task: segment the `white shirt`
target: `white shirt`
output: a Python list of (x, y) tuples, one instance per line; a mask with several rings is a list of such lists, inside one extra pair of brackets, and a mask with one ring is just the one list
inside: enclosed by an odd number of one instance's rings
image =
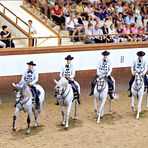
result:
[(34, 68), (30, 70), (29, 69), (25, 72), (24, 73), (22, 76), (21, 80), (24, 81), (26, 81), (27, 84), (32, 83), (30, 84), (35, 85), (37, 83), (38, 79), (38, 77), (39, 77), (37, 72)]
[(138, 58), (137, 60), (134, 60), (132, 65), (131, 68), (132, 74), (134, 74), (134, 72), (143, 73), (141, 74), (145, 75), (147, 71), (147, 64), (145, 60), (141, 59), (141, 62)]
[(68, 64), (64, 65), (61, 69), (60, 73), (60, 77), (64, 77), (68, 76), (71, 80), (74, 79), (75, 75), (75, 69), (73, 65), (71, 64)]
[[(93, 31), (93, 35), (102, 35), (103, 33), (101, 29), (97, 29), (97, 31), (94, 27)], [(101, 36), (96, 36), (93, 38), (100, 39), (103, 37)]]
[(97, 75), (103, 74), (107, 74), (110, 75), (112, 71), (112, 68), (111, 63), (109, 59), (105, 59), (107, 60), (105, 62), (103, 58), (98, 64), (97, 67)]
[(70, 22), (71, 18), (69, 17), (67, 17), (66, 20), (65, 25), (67, 29), (68, 27), (71, 28), (75, 28), (74, 23), (74, 19), (71, 21)]
[(31, 33), (36, 33), (36, 31), (35, 27), (31, 26), (28, 26), (27, 28), (27, 32), (31, 34), (33, 36), (35, 35)]

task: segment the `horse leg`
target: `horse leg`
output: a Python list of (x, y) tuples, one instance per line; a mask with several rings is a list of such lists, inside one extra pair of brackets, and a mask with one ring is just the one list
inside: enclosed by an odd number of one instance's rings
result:
[(98, 112), (98, 116), (97, 123), (100, 123), (100, 119), (102, 111), (104, 107), (106, 100), (106, 98), (102, 98), (100, 107)]
[(75, 109), (74, 116), (74, 120), (77, 120), (78, 119), (77, 116), (78, 102), (77, 99), (76, 101), (75, 99)]
[(135, 106), (135, 98), (132, 94), (132, 98), (131, 107), (134, 112), (136, 111)]
[(97, 108), (98, 100), (95, 96), (94, 98), (94, 111), (97, 116), (98, 116), (97, 112)]
[(60, 125), (65, 126), (65, 122), (64, 113), (64, 107), (62, 103), (60, 101), (60, 106), (62, 117), (62, 124)]
[(16, 120), (20, 111), (18, 107), (16, 107), (15, 114), (13, 116), (13, 120), (12, 131), (16, 131)]
[(143, 97), (139, 97), (138, 107), (138, 111), (137, 114), (136, 119), (139, 119), (141, 111), (141, 108)]
[(26, 134), (30, 134), (30, 126), (31, 118), (30, 120), (31, 116), (31, 113), (28, 113), (27, 122), (27, 129)]
[(109, 112), (112, 112), (112, 99), (109, 99)]
[(35, 129), (38, 125), (38, 121), (37, 121), (39, 113), (39, 111), (35, 109), (33, 109), (34, 118), (35, 120), (34, 127)]
[(69, 129), (68, 128), (69, 119), (69, 115), (72, 103), (72, 102), (67, 105), (67, 106), (65, 120), (65, 130)]
[(146, 96), (146, 108), (148, 108), (148, 93)]

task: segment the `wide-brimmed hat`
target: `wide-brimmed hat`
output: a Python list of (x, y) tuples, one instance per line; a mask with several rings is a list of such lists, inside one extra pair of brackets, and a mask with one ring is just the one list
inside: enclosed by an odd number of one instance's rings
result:
[(102, 52), (103, 57), (104, 56), (107, 56), (111, 54), (109, 53), (111, 52), (106, 51)]
[(137, 56), (139, 56), (143, 57), (145, 54), (146, 53), (142, 51), (138, 51), (137, 54)]
[(66, 60), (70, 60), (75, 59), (70, 55), (69, 55), (64, 59)]
[(32, 61), (28, 62), (27, 65), (37, 66), (36, 65), (33, 61)]

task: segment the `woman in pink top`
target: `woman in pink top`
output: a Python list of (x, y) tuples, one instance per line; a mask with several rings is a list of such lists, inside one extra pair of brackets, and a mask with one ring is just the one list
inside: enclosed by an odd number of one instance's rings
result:
[(133, 41), (139, 41), (138, 35), (139, 31), (137, 24), (132, 24), (131, 27), (131, 33), (133, 33), (132, 38), (133, 36)]
[(128, 34), (130, 34), (131, 33), (130, 24), (126, 24), (123, 29), (123, 33), (125, 34), (125, 38), (127, 38), (127, 41), (132, 42), (133, 40), (132, 36)]

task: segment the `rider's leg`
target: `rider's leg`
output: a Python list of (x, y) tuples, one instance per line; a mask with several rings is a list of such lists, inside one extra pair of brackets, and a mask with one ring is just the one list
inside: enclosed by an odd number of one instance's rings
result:
[(95, 77), (91, 83), (91, 91), (89, 95), (89, 96), (93, 95), (94, 91), (94, 86), (95, 88), (97, 76), (95, 76)]
[(37, 90), (35, 86), (31, 86), (31, 87), (33, 90), (35, 94), (36, 107), (36, 109), (39, 109), (40, 107), (40, 103), (38, 93), (37, 95)]
[(114, 99), (114, 95), (113, 94), (114, 88), (113, 81), (110, 75), (109, 77), (108, 75), (107, 80), (109, 88), (109, 95), (111, 99)]
[(144, 82), (145, 88), (147, 91), (148, 93), (148, 79), (146, 74), (144, 77)]
[(78, 87), (75, 83), (74, 80), (69, 80), (69, 85), (70, 83), (74, 92), (75, 94), (76, 92), (78, 102), (80, 105), (80, 95), (78, 91)]
[(135, 76), (132, 76), (130, 81), (129, 84), (129, 89), (128, 89), (130, 92), (131, 93), (127, 96), (131, 97), (132, 95), (131, 91), (131, 87), (135, 78)]

